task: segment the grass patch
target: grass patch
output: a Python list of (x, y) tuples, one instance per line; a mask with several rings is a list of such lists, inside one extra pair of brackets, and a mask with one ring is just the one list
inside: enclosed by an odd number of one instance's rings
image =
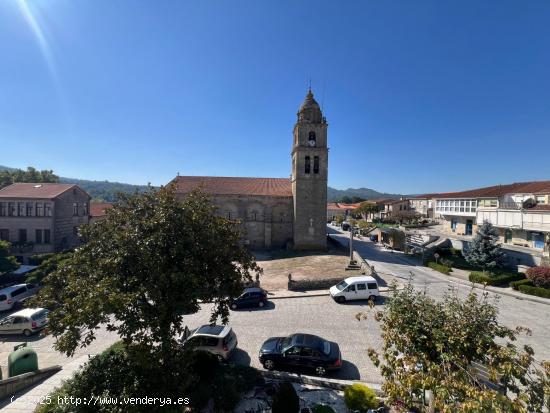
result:
[(477, 283), (490, 285), (493, 286), (507, 286), (511, 282), (517, 281), (525, 279), (525, 274), (519, 273), (496, 273), (498, 274), (485, 273), (478, 271), (472, 271), (469, 276), (469, 281)]
[(550, 299), (550, 289), (523, 284), (518, 287), (519, 291), (523, 293), (536, 296)]
[(428, 267), (429, 267), (435, 270), (444, 274), (449, 275), (452, 269), (448, 266), (431, 261), (431, 262), (428, 263)]

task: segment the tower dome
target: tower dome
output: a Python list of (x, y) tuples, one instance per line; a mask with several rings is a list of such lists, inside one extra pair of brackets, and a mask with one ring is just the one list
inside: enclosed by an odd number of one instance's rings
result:
[(311, 90), (309, 89), (305, 99), (300, 108), (298, 114), (298, 121), (308, 121), (312, 123), (321, 123), (323, 120), (322, 113), (319, 105), (315, 99)]

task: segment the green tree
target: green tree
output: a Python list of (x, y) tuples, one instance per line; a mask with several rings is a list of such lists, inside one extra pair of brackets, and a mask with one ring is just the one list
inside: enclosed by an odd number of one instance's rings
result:
[(11, 245), (8, 241), (0, 240), (0, 274), (7, 272), (13, 271), (19, 267), (19, 265), (16, 260), (15, 257), (10, 254), (10, 249)]
[(337, 215), (335, 218), (335, 220), (337, 224), (341, 224), (343, 221), (344, 223), (345, 217), (342, 215)]
[(497, 229), (493, 227), (491, 223), (486, 220), (478, 228), (475, 236), (469, 248), (464, 250), (463, 254), (468, 263), (475, 267), (480, 267), (485, 272), (499, 267), (503, 259), (504, 255), (498, 242), (499, 240), (499, 234)]
[(190, 193), (181, 201), (176, 199), (174, 188), (170, 186), (140, 194), (124, 197), (113, 207), (105, 220), (81, 228), (81, 235), (87, 241), (44, 279), (45, 286), (35, 299), (43, 306), (54, 309), (49, 315), (49, 331), (56, 337), (55, 348), (68, 355), (73, 355), (76, 348), (89, 345), (95, 338), (95, 331), (101, 325), (106, 325), (108, 330), (117, 332), (132, 355), (145, 363), (158, 362), (166, 372), (166, 377), (154, 378), (167, 387), (171, 385), (171, 369), (178, 364), (172, 360), (178, 346), (177, 338), (183, 332), (182, 315), (199, 311), (200, 302), (213, 302), (211, 321), (221, 318), (222, 324), (227, 322), (231, 298), (241, 294), (245, 282), (251, 282), (251, 272), (261, 272), (250, 253), (241, 243), (241, 235), (235, 222), (215, 215), (215, 210), (205, 195), (197, 191)]
[(379, 209), (378, 205), (374, 202), (368, 201), (366, 201), (361, 203), (359, 207), (354, 210), (354, 214), (361, 216), (364, 220), (368, 218), (370, 214), (373, 214), (379, 211)]
[(55, 183), (59, 182), (59, 177), (54, 174), (52, 170), (43, 170), (39, 171), (32, 167), (28, 167), (26, 171), (19, 169), (11, 171), (6, 170), (0, 171), (0, 189), (11, 184), (16, 183)]
[[(410, 408), (423, 399), (428, 389), (433, 395), (433, 406), (437, 412), (478, 412), (493, 411), (520, 412), (541, 411), (550, 396), (550, 363), (542, 362), (542, 368), (536, 367), (533, 349), (526, 345), (521, 349), (514, 344), (519, 334), (528, 331), (522, 328), (511, 329), (498, 323), (498, 297), (491, 301), (486, 292), (479, 296), (472, 292), (464, 299), (459, 298), (457, 291), (449, 291), (442, 301), (437, 301), (408, 285), (401, 291), (395, 291), (384, 310), (376, 313), (375, 317), (381, 324), (383, 342), (382, 357), (373, 349), (369, 349), (369, 355), (374, 364), (379, 367), (385, 380), (383, 388), (391, 404), (400, 401)], [(492, 383), (502, 386), (507, 392), (500, 393), (486, 386), (475, 367), (475, 363), (486, 365)]]

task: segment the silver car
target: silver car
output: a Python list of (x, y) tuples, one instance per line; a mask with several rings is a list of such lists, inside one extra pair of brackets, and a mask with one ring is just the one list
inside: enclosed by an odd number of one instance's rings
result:
[(36, 284), (17, 284), (0, 290), (0, 311), (4, 311), (9, 310), (18, 305), (24, 299), (34, 295), (38, 292), (39, 288)]
[(190, 346), (197, 350), (201, 350), (209, 352), (217, 356), (220, 361), (224, 360), (228, 360), (238, 344), (236, 335), (229, 326), (207, 325), (203, 325), (195, 330), (183, 335), (180, 340), (185, 347)]
[(29, 336), (41, 330), (46, 326), (48, 321), (47, 316), (49, 312), (48, 310), (41, 308), (30, 309), (32, 308), (26, 308), (1, 319), (0, 320), (0, 334), (24, 334), (25, 336)]

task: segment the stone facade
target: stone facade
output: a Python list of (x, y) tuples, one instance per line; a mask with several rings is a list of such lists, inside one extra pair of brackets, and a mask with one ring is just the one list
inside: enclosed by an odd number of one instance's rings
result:
[(244, 234), (243, 242), (254, 249), (285, 248), (324, 250), (326, 246), (327, 194), (328, 155), (327, 140), (327, 124), (310, 90), (298, 113), (298, 119), (294, 129), (292, 152), (291, 178), (253, 178), (178, 176), (172, 182), (176, 187), (176, 194), (181, 199), (194, 189), (199, 188), (211, 197), (211, 202), (217, 207), (217, 214), (239, 221)]
[(73, 248), (79, 245), (80, 241), (77, 231), (79, 226), (88, 223), (90, 196), (76, 185), (64, 184), (14, 184), (0, 190), (0, 237), (12, 242), (12, 252), (22, 263), (27, 263), (30, 256), (38, 254), (57, 252)]

